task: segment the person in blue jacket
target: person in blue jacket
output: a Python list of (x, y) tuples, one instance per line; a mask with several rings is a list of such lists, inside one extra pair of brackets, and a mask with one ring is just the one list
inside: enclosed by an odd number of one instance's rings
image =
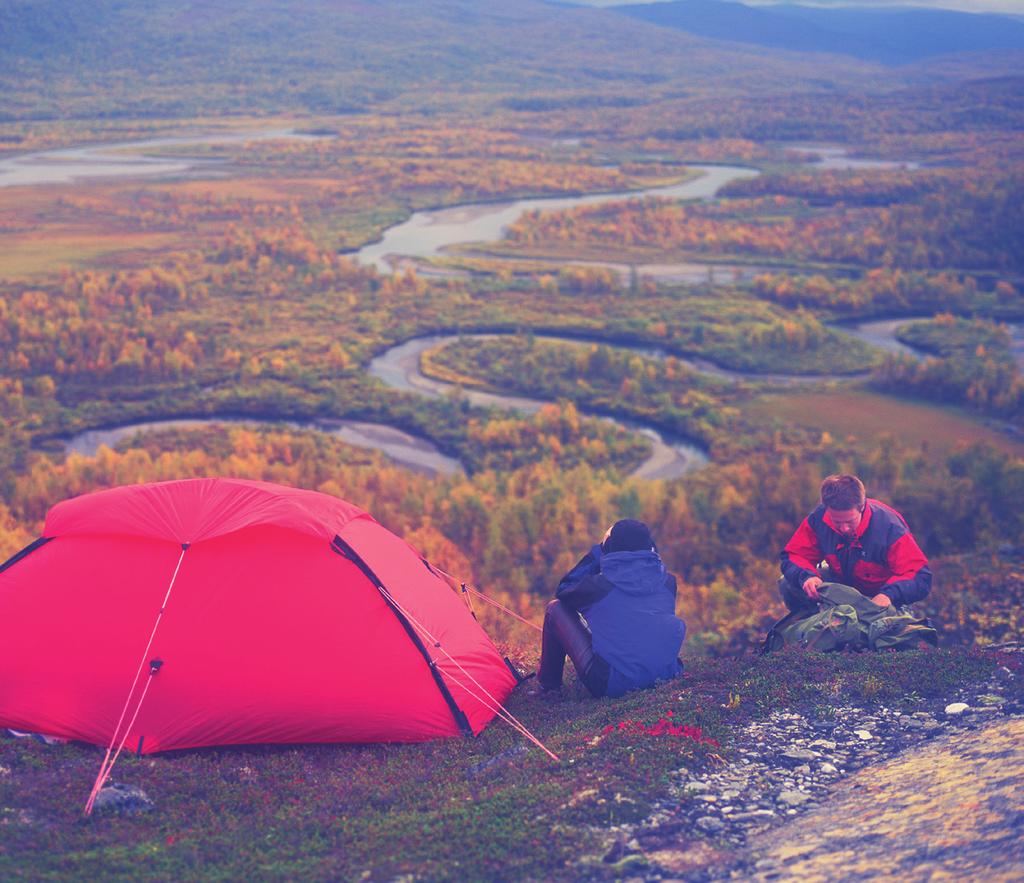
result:
[(566, 654), (573, 662), (581, 681), (593, 696), (619, 696), (631, 690), (650, 687), (657, 681), (675, 677), (683, 669), (678, 657), (685, 634), (685, 623), (675, 615), (676, 579), (664, 566), (648, 528), (643, 522), (627, 519), (614, 523), (601, 543), (596, 545), (559, 581), (555, 599), (547, 606), (543, 628), (542, 649), (535, 693), (546, 697), (560, 694)]

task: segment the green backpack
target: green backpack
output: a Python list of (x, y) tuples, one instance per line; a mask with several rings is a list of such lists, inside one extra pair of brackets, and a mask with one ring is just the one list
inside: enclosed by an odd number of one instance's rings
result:
[(855, 589), (840, 583), (825, 583), (819, 589), (821, 601), (818, 611), (809, 615), (792, 612), (771, 627), (762, 649), (763, 654), (776, 651), (789, 644), (821, 652), (849, 649), (860, 650), (917, 649), (921, 641), (937, 646), (938, 634), (927, 619), (919, 617), (908, 607), (881, 607)]

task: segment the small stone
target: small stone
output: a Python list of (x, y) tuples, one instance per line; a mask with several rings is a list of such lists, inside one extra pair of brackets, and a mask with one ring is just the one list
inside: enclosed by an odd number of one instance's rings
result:
[(796, 766), (807, 763), (816, 759), (817, 755), (814, 751), (802, 748), (791, 748), (781, 754), (780, 757), (788, 766)]
[(732, 818), (735, 822), (761, 821), (777, 817), (775, 811), (770, 809), (757, 809), (746, 812), (736, 813)]
[(718, 797), (713, 794), (703, 794), (698, 799), (705, 802), (710, 803), (715, 803), (718, 801)]
[(706, 833), (712, 834), (719, 833), (725, 830), (726, 825), (723, 821), (715, 817), (709, 816), (706, 816), (696, 819), (696, 826)]
[(818, 739), (811, 742), (810, 745), (813, 748), (817, 748), (830, 751), (837, 749), (837, 744), (834, 740)]
[(837, 768), (831, 763), (826, 762), (819, 765), (819, 770), (822, 774), (831, 775), (837, 773)]
[(1002, 696), (995, 694), (983, 694), (985, 695), (978, 696), (975, 701), (982, 706), (995, 706), (1002, 705), (1005, 700)]
[(945, 714), (952, 716), (959, 716), (971, 708), (967, 703), (958, 702), (949, 704), (945, 708)]
[(799, 766), (794, 769), (794, 772), (799, 775), (809, 775), (811, 772), (811, 768), (808, 764), (804, 764)]
[(621, 860), (625, 854), (624, 845), (621, 840), (616, 840), (612, 845), (608, 852), (603, 856), (602, 861), (608, 864), (612, 864)]
[(134, 786), (114, 783), (106, 786), (99, 792), (94, 802), (94, 809), (98, 811), (105, 811), (129, 815), (150, 811), (155, 808), (152, 802), (141, 788)]
[(924, 722), (923, 727), (924, 731), (928, 732), (937, 730), (942, 728), (942, 724), (937, 721), (933, 720), (929, 720)]
[(796, 807), (802, 805), (810, 799), (811, 796), (799, 791), (782, 791), (778, 797), (778, 802), (790, 807)]
[(901, 717), (899, 723), (904, 729), (917, 730), (922, 729), (925, 725), (924, 721), (910, 717)]
[(869, 731), (864, 729), (859, 729), (854, 731), (854, 733), (860, 740), (865, 741), (869, 741), (874, 738), (873, 734)]
[(709, 787), (706, 783), (697, 781), (686, 784), (685, 791), (690, 794), (702, 793), (708, 791)]
[(0, 807), (0, 827), (15, 826), (29, 826), (35, 824), (36, 820), (31, 811), (25, 809), (21, 809), (5, 807)]

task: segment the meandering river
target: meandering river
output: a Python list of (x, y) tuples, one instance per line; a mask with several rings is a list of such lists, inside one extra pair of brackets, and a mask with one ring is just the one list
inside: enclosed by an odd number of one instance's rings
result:
[[(428, 350), (469, 339), (494, 339), (498, 334), (464, 334), (460, 335), (432, 335), (415, 338), (386, 351), (371, 361), (368, 372), (392, 388), (433, 397), (445, 395), (455, 390), (453, 385), (425, 376), (420, 369), (420, 356)], [(644, 434), (652, 444), (652, 455), (633, 473), (637, 478), (675, 478), (707, 463), (707, 453), (691, 440), (665, 433), (655, 427), (616, 418), (613, 422)], [(500, 394), (473, 389), (462, 389), (462, 395), (473, 404), (488, 407), (498, 407), (525, 413), (534, 413), (547, 402), (543, 400)], [(639, 354), (656, 357), (665, 355), (661, 350), (642, 347), (628, 347)], [(550, 335), (535, 335), (535, 339), (578, 343), (579, 340)]]
[(174, 150), (172, 155), (153, 155), (152, 151), (166, 152), (168, 148), (182, 148), (203, 144), (225, 144), (277, 139), (316, 140), (324, 136), (302, 134), (290, 129), (273, 129), (244, 133), (201, 134), (102, 144), (21, 154), (0, 159), (0, 187), (29, 186), (76, 183), (90, 179), (214, 175), (227, 163), (223, 159), (188, 156), (185, 151)]
[[(415, 212), (409, 219), (384, 231), (381, 239), (351, 254), (360, 262), (374, 265), (380, 272), (389, 273), (397, 262), (410, 259), (423, 259), (439, 255), (446, 249), (457, 245), (500, 240), (508, 226), (530, 211), (551, 211), (649, 196), (679, 199), (711, 198), (728, 182), (761, 174), (758, 170), (739, 166), (696, 165), (688, 167), (701, 173), (699, 177), (677, 184), (637, 190), (563, 197), (548, 197), (465, 205)], [(707, 278), (708, 268), (704, 266), (699, 268), (702, 278)]]
[[(356, 259), (388, 273), (399, 262), (429, 258), (453, 246), (500, 239), (505, 229), (529, 210), (556, 210), (646, 196), (680, 199), (711, 199), (726, 183), (760, 174), (755, 168), (719, 165), (695, 165), (699, 177), (674, 185), (583, 196), (522, 199), (415, 212), (409, 219), (386, 230), (380, 240), (354, 253)], [(189, 156), (182, 150), (167, 156), (167, 149), (200, 144), (230, 143), (281, 138), (318, 138), (283, 128), (256, 132), (172, 137), (38, 152), (0, 159), (0, 186), (30, 186), (75, 182), (97, 178), (215, 175), (224, 160)], [(440, 453), (432, 443), (389, 426), (356, 421), (284, 422), (288, 426), (329, 432), (352, 444), (378, 450), (405, 466), (437, 474), (451, 474), (461, 469), (459, 462)], [(406, 341), (373, 359), (369, 372), (396, 389), (432, 396), (447, 394), (451, 387), (422, 375), (418, 358), (427, 349), (453, 342), (459, 337), (434, 335)], [(648, 436), (654, 448), (651, 456), (634, 474), (647, 478), (673, 478), (707, 463), (707, 454), (690, 440), (665, 435), (655, 428), (619, 420), (624, 426)], [(80, 433), (67, 441), (67, 450), (88, 454), (140, 431), (211, 424), (253, 423), (260, 421), (233, 416), (140, 422)], [(738, 265), (671, 264), (636, 267), (637, 271), (660, 278), (687, 281), (721, 281), (747, 278), (761, 268)], [(917, 353), (895, 339), (895, 330), (904, 320), (882, 320), (842, 326), (842, 331), (891, 352)], [(815, 165), (830, 169), (915, 167), (912, 163), (851, 159), (842, 148), (806, 146), (795, 149), (819, 154)], [(544, 403), (539, 400), (466, 389), (462, 392), (470, 402), (531, 413)], [(695, 369), (726, 380), (759, 379), (796, 382), (820, 380), (729, 371), (703, 359), (682, 360)], [(1019, 361), (1024, 359), (1024, 338), (1018, 325), (1014, 329), (1015, 352)], [(665, 353), (654, 348), (628, 347), (648, 357), (664, 357)], [(634, 268), (602, 263), (624, 273)], [(553, 336), (539, 336), (543, 339), (570, 340)], [(150, 155), (155, 149), (165, 155)]]
[(433, 443), (388, 425), (348, 420), (288, 421), (242, 417), (190, 418), (137, 422), (78, 433), (65, 442), (65, 451), (93, 457), (101, 446), (112, 447), (121, 441), (141, 432), (219, 425), (256, 425), (269, 422), (294, 429), (315, 430), (330, 434), (353, 446), (380, 451), (394, 461), (414, 470), (431, 474), (451, 475), (463, 471), (459, 461), (441, 453)]

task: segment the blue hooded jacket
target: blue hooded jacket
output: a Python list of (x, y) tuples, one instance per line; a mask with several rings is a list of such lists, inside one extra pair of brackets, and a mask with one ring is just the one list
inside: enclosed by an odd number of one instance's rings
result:
[(583, 614), (592, 633), (594, 650), (610, 667), (606, 696), (619, 696), (631, 690), (650, 687), (657, 681), (674, 677), (683, 670), (678, 656), (685, 634), (685, 623), (675, 615), (676, 582), (674, 576), (666, 571), (656, 550), (604, 553), (600, 545), (596, 545), (561, 581), (556, 592), (557, 599)]

